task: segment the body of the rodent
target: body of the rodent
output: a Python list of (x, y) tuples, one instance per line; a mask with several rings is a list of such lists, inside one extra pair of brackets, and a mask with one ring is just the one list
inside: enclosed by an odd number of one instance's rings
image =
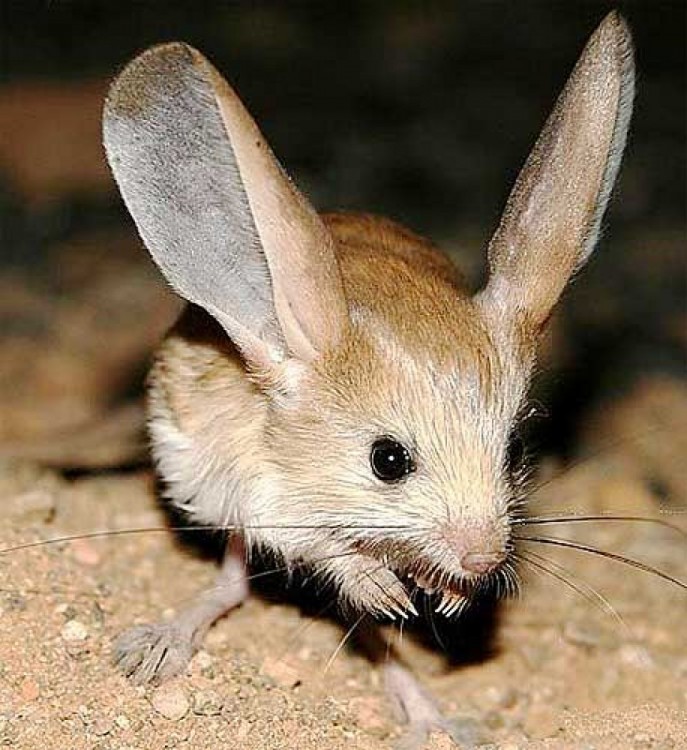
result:
[[(290, 563), (311, 563), (314, 569), (333, 579), (347, 604), (366, 606), (368, 596), (388, 608), (380, 594), (392, 582), (381, 560), (397, 571), (416, 574), (427, 590), (454, 583), (489, 571), (505, 560), (509, 549), (509, 502), (514, 496), (504, 451), (527, 385), (532, 349), (511, 337), (491, 333), (491, 322), (472, 299), (459, 272), (447, 256), (429, 242), (390, 220), (368, 215), (332, 214), (322, 217), (333, 236), (352, 323), (346, 339), (312, 372), (293, 372), (265, 387), (261, 374), (253, 375), (218, 323), (199, 307), (189, 306), (162, 346), (150, 375), (149, 422), (154, 457), (169, 500), (196, 522), (242, 533), (251, 546), (263, 547)], [(369, 454), (374, 441), (385, 434), (412, 448), (414, 473), (402, 486), (386, 487), (371, 472)], [(403, 599), (396, 583), (393, 600)]]
[[(169, 621), (131, 628), (117, 642), (116, 658), (126, 673), (143, 682), (181, 673), (211, 624), (247, 596), (246, 547), (267, 549), (289, 565), (305, 564), (332, 584), (339, 600), (365, 615), (399, 617), (414, 613), (413, 596), (419, 587), (437, 597), (437, 611), (450, 617), (495, 581), (512, 584), (512, 528), (520, 497), (507, 460), (510, 439), (526, 397), (537, 340), (565, 286), (593, 251), (620, 163), (632, 107), (634, 76), (630, 33), (621, 17), (612, 12), (592, 35), (518, 177), (488, 248), (489, 272), (486, 287), (471, 295), (448, 259), (426, 241), (390, 221), (365, 215), (320, 215), (288, 179), (232, 88), (199, 52), (181, 42), (151, 48), (133, 60), (113, 83), (104, 112), (104, 137), (109, 163), (143, 240), (170, 285), (192, 305), (163, 344), (151, 374), (149, 408), (153, 453), (169, 499), (195, 522), (227, 531), (229, 541), (218, 583)], [(444, 723), (434, 704), (399, 663), (384, 660), (388, 687), (411, 724), (422, 732)]]

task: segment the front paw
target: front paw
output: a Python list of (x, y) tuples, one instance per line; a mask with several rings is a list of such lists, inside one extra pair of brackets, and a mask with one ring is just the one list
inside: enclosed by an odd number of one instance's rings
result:
[(194, 652), (193, 637), (174, 623), (158, 623), (150, 625), (135, 626), (121, 634), (115, 643), (114, 650), (115, 662), (135, 684), (158, 683), (182, 673), (186, 668)]
[(348, 558), (345, 567), (338, 572), (338, 581), (342, 597), (357, 610), (380, 616), (386, 616), (392, 619), (399, 617), (406, 619), (411, 615), (418, 615), (405, 587), (393, 572), (374, 559), (361, 555), (353, 558)]

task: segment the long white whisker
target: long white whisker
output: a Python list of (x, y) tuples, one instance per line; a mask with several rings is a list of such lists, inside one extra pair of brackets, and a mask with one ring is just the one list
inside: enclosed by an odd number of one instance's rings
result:
[(334, 651), (330, 657), (323, 671), (324, 675), (328, 672), (334, 661), (352, 635), (355, 630), (365, 617), (367, 617), (367, 613), (363, 613), (359, 617), (348, 630), (342, 638)]
[(590, 554), (594, 554), (635, 568), (654, 575), (675, 585), (683, 589), (687, 590), (687, 583), (684, 582), (654, 567), (636, 560), (614, 553), (603, 550), (592, 546), (558, 538), (546, 537), (518, 536), (513, 538), (518, 541), (535, 543), (566, 548)]
[(521, 559), (534, 567), (538, 567), (563, 583), (605, 614), (610, 615), (623, 629), (628, 636), (631, 632), (625, 621), (608, 599), (592, 586), (578, 576), (571, 580), (573, 575), (571, 571), (553, 560), (530, 550), (531, 551), (521, 553)]

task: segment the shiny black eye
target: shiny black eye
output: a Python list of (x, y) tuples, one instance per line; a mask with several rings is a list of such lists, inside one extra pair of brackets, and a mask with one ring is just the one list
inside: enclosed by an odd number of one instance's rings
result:
[(376, 477), (385, 482), (395, 482), (401, 479), (413, 471), (415, 467), (409, 450), (403, 445), (390, 437), (386, 436), (377, 439), (373, 444), (370, 455), (370, 464)]
[(524, 465), (526, 456), (526, 447), (522, 438), (517, 432), (513, 432), (510, 437), (507, 452), (507, 466), (511, 473), (516, 473), (522, 469)]

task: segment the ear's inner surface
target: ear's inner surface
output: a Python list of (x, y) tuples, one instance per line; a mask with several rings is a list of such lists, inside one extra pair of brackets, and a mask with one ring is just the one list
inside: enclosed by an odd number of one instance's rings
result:
[(231, 294), (231, 321), (222, 320), (239, 345), (255, 336), (278, 348), (283, 345), (272, 302), (271, 279), (232, 147), (204, 71), (193, 64), (190, 51), (178, 45), (173, 56), (147, 53), (135, 60), (113, 87), (108, 100), (104, 125), (107, 154), (124, 198), (145, 243), (167, 280), (185, 299), (202, 306), (218, 318), (226, 318), (228, 298)]
[(300, 193), (282, 169), (256, 125), (232, 89), (215, 71), (211, 69), (218, 105), (236, 157), (242, 179), (274, 283), (274, 299), (280, 324), (291, 346), (301, 351), (335, 342), (343, 320), (347, 318), (347, 309), (331, 235), (312, 206)]
[(632, 45), (628, 29), (621, 17), (612, 12), (601, 24), (589, 41), (515, 184), (489, 248), (491, 275), (486, 293), (504, 309), (516, 310), (524, 314), (535, 328), (545, 321), (572, 273), (587, 260), (596, 242), (602, 217), (619, 167), (631, 111), (633, 91)]
[(307, 359), (336, 341), (347, 321), (347, 309), (331, 237), (313, 208), (287, 179), (256, 126), (230, 87), (200, 53), (183, 44), (170, 44), (148, 50), (129, 64), (111, 87), (104, 113), (104, 139), (108, 158), (126, 204), (151, 255), (174, 288), (188, 300), (205, 308), (218, 319), (248, 359), (261, 367), (291, 354)]

